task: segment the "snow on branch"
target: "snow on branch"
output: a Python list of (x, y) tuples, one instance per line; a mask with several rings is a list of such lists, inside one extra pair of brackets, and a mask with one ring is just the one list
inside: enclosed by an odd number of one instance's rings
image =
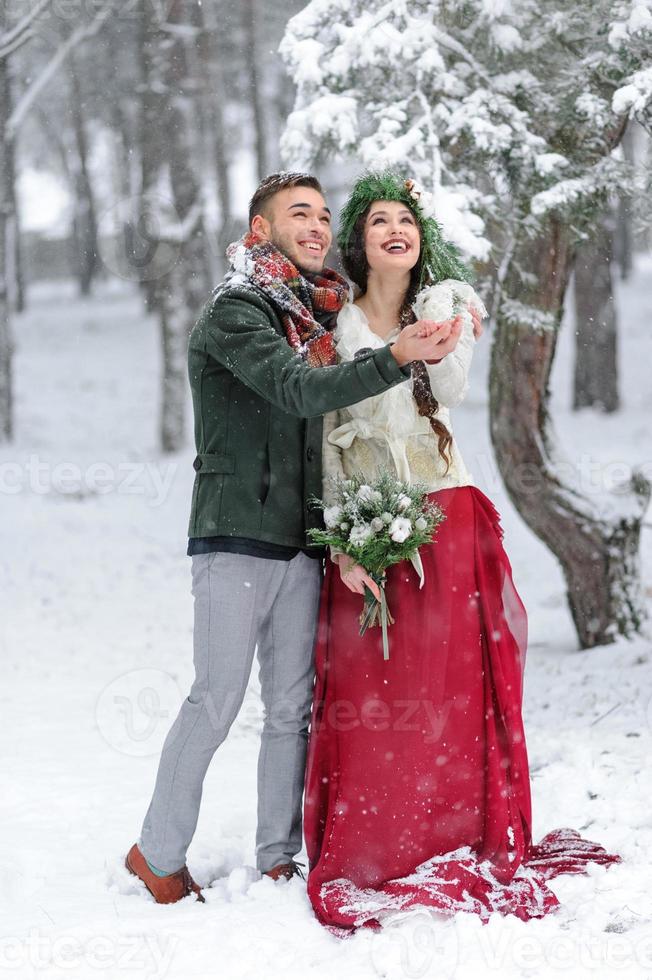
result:
[(615, 51), (619, 52), (625, 63), (629, 62), (629, 77), (622, 78), (620, 86), (614, 92), (611, 101), (611, 107), (614, 113), (635, 118), (650, 132), (652, 132), (652, 32), (652, 0), (620, 0), (614, 4), (613, 18), (608, 37), (610, 46)]
[(37, 0), (37, 2), (31, 10), (12, 28), (0, 37), (0, 60), (7, 57), (25, 43), (33, 36), (32, 27), (34, 22), (47, 7), (51, 4), (52, 0)]
[(285, 161), (293, 168), (305, 169), (311, 166), (320, 150), (327, 148), (336, 153), (342, 153), (355, 148), (359, 135), (356, 100), (347, 95), (325, 94), (315, 99), (308, 108), (299, 108), (290, 114), (286, 127), (281, 139), (281, 152)]
[(5, 132), (6, 138), (12, 139), (20, 127), (24, 119), (41, 92), (63, 64), (69, 52), (85, 39), (95, 34), (111, 12), (111, 6), (108, 1), (88, 25), (82, 25), (72, 32), (63, 42), (52, 57), (45, 65), (40, 73), (24, 92), (14, 108), (7, 122)]
[(652, 105), (652, 67), (648, 67), (635, 72), (629, 79), (627, 84), (617, 89), (612, 98), (612, 105), (613, 111), (619, 114), (627, 113), (630, 117), (642, 117), (649, 112)]
[(568, 211), (588, 203), (598, 195), (610, 191), (615, 185), (623, 190), (630, 178), (629, 169), (618, 148), (602, 160), (581, 177), (573, 177), (559, 181), (551, 187), (533, 196), (530, 207), (533, 215), (540, 217), (552, 211)]
[(621, 0), (613, 4), (613, 10), (614, 18), (609, 29), (608, 39), (611, 47), (615, 49), (630, 42), (632, 38), (647, 32), (652, 32), (652, 5), (649, 0)]
[(512, 326), (525, 326), (537, 332), (557, 331), (557, 320), (553, 314), (525, 304), (513, 299), (506, 298), (501, 302), (500, 315)]
[[(446, 216), (440, 218), (447, 234), (469, 257), (488, 257), (487, 226), (509, 233), (511, 223), (534, 222), (554, 210), (584, 209), (592, 197), (630, 179), (612, 151), (622, 135), (625, 114), (648, 115), (652, 96), (652, 46), (649, 42), (652, 0), (580, 0), (569, 6), (565, 0), (466, 0), (464, 5), (435, 0), (313, 0), (289, 22), (280, 51), (297, 86), (296, 102), (281, 142), (283, 160), (289, 166), (309, 166), (322, 156), (354, 158), (362, 168), (387, 166), (410, 175), (430, 190)], [(605, 24), (604, 31), (587, 30), (587, 18)]]

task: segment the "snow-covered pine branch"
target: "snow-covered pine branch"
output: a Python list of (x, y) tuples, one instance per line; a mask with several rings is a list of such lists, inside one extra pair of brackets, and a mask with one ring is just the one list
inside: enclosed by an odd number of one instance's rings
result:
[(581, 646), (592, 646), (638, 630), (643, 619), (637, 565), (640, 524), (651, 490), (645, 479), (607, 506), (596, 507), (565, 474), (548, 410), (548, 382), (575, 250), (609, 192), (638, 182), (618, 146), (631, 116), (649, 126), (652, 119), (652, 17), (648, 0), (519, 0), (519, 4), (486, 0), (313, 0), (289, 23), (281, 51), (297, 87), (297, 99), (281, 143), (286, 166), (309, 167), (325, 155), (357, 159), (361, 169), (388, 166), (418, 180), (434, 196), (436, 213), (448, 237), (469, 257), (488, 259), (493, 270), (495, 331), (490, 385), (492, 441), (508, 492), (524, 520), (558, 557), (567, 579), (569, 600)]
[(619, 114), (627, 114), (634, 117), (649, 130), (652, 131), (652, 114), (650, 108), (652, 104), (652, 68), (648, 67), (633, 73), (628, 82), (615, 92), (612, 101), (613, 111)]
[(463, 5), (431, 0), (315, 0), (290, 21), (280, 51), (297, 86), (297, 99), (281, 141), (286, 165), (310, 167), (319, 156), (357, 157), (362, 167), (390, 166), (411, 174), (435, 192), (440, 218), (448, 235), (471, 257), (487, 259), (486, 222), (503, 223), (504, 199), (507, 194), (517, 203), (521, 216), (537, 222), (554, 203), (576, 201), (581, 209), (604, 190), (605, 183), (622, 179), (623, 169), (604, 167), (602, 157), (614, 147), (604, 145), (619, 134), (627, 114), (643, 117), (652, 101), (652, 20), (648, 0), (579, 2), (570, 6), (558, 0), (525, 0), (517, 5), (470, 0)]

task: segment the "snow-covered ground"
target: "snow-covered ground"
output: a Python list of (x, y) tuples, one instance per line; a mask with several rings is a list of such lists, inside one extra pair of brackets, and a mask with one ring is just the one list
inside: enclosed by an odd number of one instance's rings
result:
[[(89, 302), (77, 299), (71, 284), (43, 284), (31, 291), (29, 312), (16, 320), (16, 444), (0, 450), (0, 651), (5, 675), (0, 695), (3, 724), (0, 973), (15, 977), (224, 978), (456, 978), (501, 977), (643, 978), (652, 976), (652, 897), (649, 759), (652, 755), (652, 643), (649, 637), (586, 652), (578, 651), (557, 562), (523, 525), (504, 494), (492, 460), (487, 429), (486, 376), (490, 336), (485, 334), (474, 363), (471, 395), (455, 413), (456, 433), (477, 483), (498, 504), (517, 583), (529, 611), (531, 630), (525, 704), (537, 839), (554, 827), (571, 826), (623, 855), (622, 865), (553, 882), (563, 907), (545, 920), (527, 922), (495, 916), (486, 926), (467, 914), (448, 921), (417, 912), (375, 934), (364, 930), (342, 942), (315, 922), (300, 879), (277, 884), (254, 875), (255, 773), (261, 709), (254, 675), (241, 715), (209, 770), (197, 833), (189, 854), (189, 869), (206, 890), (206, 903), (158, 907), (123, 867), (124, 855), (137, 835), (152, 790), (160, 746), (192, 679), (190, 581), (185, 535), (192, 481), (192, 447), (167, 459), (156, 450), (159, 356), (155, 320), (144, 315), (133, 286), (113, 282)], [(641, 261), (631, 282), (619, 285), (623, 411), (612, 417), (569, 411), (573, 328), (563, 329), (553, 379), (555, 414), (563, 446), (576, 463), (596, 462), (589, 479), (610, 486), (635, 462), (652, 473), (652, 332), (652, 261)], [(652, 586), (652, 528), (643, 538), (645, 584)]]

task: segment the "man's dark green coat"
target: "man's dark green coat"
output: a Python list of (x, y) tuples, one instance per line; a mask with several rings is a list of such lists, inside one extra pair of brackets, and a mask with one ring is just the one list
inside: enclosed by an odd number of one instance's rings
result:
[(189, 337), (189, 376), (193, 399), (197, 455), (189, 530), (189, 537), (234, 536), (301, 548), (307, 546), (306, 529), (321, 525), (321, 514), (308, 503), (312, 495), (321, 497), (322, 414), (380, 393), (409, 377), (407, 370), (399, 367), (388, 346), (363, 355), (351, 363), (321, 368), (310, 367), (289, 347), (280, 318), (269, 302), (251, 287), (236, 285), (218, 291), (204, 307)]

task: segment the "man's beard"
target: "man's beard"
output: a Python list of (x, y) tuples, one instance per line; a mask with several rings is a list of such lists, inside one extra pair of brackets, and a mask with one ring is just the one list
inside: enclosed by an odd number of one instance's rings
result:
[(295, 251), (297, 247), (296, 242), (288, 235), (286, 236), (279, 232), (272, 226), (271, 233), (271, 243), (287, 258), (294, 264), (302, 275), (308, 278), (312, 276), (317, 275), (321, 272), (323, 265), (318, 269), (312, 269), (304, 267), (301, 262), (301, 258), (297, 256)]

